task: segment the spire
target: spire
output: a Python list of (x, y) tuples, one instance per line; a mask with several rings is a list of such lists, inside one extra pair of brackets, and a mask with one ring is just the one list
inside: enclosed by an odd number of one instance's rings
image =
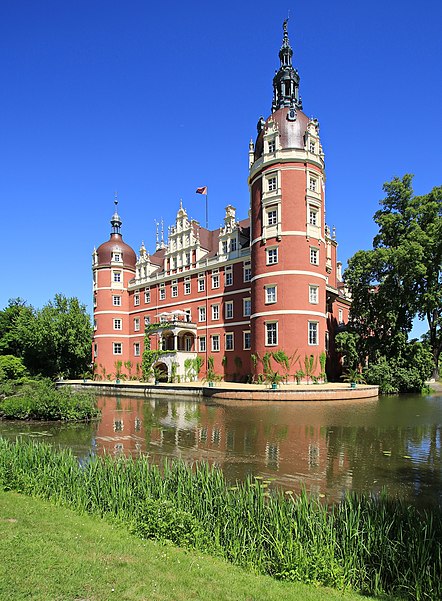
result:
[(302, 102), (299, 96), (299, 84), (300, 78), (297, 70), (292, 65), (292, 61), (293, 51), (290, 45), (288, 34), (288, 18), (283, 23), (283, 40), (281, 48), (279, 52), (280, 66), (273, 79), (273, 92), (272, 113), (280, 108), (287, 107), (302, 109)]
[(111, 235), (120, 235), (121, 237), (121, 228), (122, 222), (120, 217), (117, 211), (118, 201), (117, 191), (114, 198), (115, 211), (112, 217), (110, 222), (112, 226), (112, 230)]

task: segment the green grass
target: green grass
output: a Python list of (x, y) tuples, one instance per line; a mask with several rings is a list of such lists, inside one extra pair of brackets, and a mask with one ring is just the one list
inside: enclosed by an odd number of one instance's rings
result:
[(227, 484), (221, 471), (204, 463), (188, 466), (181, 462), (166, 463), (162, 469), (150, 464), (147, 457), (133, 458), (91, 457), (80, 462), (67, 450), (56, 451), (50, 445), (24, 442), (10, 443), (0, 438), (0, 487), (53, 501), (57, 504), (122, 524), (140, 538), (166, 540), (184, 548), (202, 551), (225, 559), (234, 564), (277, 579), (354, 590), (364, 594), (386, 594), (414, 600), (442, 599), (442, 550), (442, 510), (436, 507), (423, 512), (400, 501), (386, 497), (350, 496), (330, 508), (305, 494), (298, 496), (268, 489), (268, 482), (255, 477), (232, 487)]
[(32, 600), (37, 601), (193, 601), (281, 601), (362, 601), (368, 597), (295, 583), (279, 582), (270, 577), (251, 574), (220, 559), (152, 541), (142, 541), (132, 536), (124, 529), (88, 515), (79, 515), (66, 508), (54, 506), (45, 501), (9, 492), (0, 494), (0, 597), (2, 601)]

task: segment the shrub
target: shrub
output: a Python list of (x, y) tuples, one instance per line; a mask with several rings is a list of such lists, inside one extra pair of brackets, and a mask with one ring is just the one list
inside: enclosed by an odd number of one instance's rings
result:
[(16, 380), (27, 376), (28, 372), (26, 368), (23, 363), (22, 359), (11, 355), (4, 355), (0, 357), (0, 380), (3, 381), (8, 379), (11, 380)]

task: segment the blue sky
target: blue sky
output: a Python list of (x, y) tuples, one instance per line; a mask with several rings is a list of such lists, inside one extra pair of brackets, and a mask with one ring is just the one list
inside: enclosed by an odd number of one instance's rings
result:
[(439, 1), (331, 2), (273, 4), (261, 0), (215, 3), (197, 1), (156, 3), (140, 0), (36, 1), (3, 0), (0, 5), (0, 187), (4, 255), (0, 307), (18, 295), (38, 308), (59, 292), (77, 297), (91, 308), (91, 252), (109, 236), (114, 193), (118, 191), (124, 238), (137, 252), (142, 241), (153, 251), (155, 218), (172, 225), (181, 197), (189, 215), (204, 223), (204, 198), (193, 193), (198, 186), (208, 185), (210, 227), (218, 227), (228, 202), (237, 207), (239, 218), (246, 217), (248, 205), (247, 156), (249, 139), (255, 136), (258, 118), (269, 114), (272, 96), (272, 80), (282, 39), (282, 22), (290, 9), (289, 34), (306, 114), (319, 119), (327, 169), (327, 223), (336, 226), (340, 258), (344, 263), (358, 248), (369, 248), (375, 233), (372, 217), (382, 196), (382, 184), (394, 176), (414, 172), (415, 193), (422, 194), (441, 184), (442, 88), (440, 72), (442, 5)]

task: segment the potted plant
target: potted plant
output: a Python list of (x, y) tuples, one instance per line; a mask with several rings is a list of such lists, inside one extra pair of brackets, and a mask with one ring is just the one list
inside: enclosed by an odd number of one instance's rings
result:
[(266, 374), (266, 382), (270, 384), (272, 389), (276, 390), (278, 386), (283, 380), (283, 376), (276, 371), (270, 370), (268, 370)]
[(350, 383), (350, 387), (352, 388), (356, 388), (357, 383), (361, 384), (365, 383), (365, 380), (363, 376), (358, 369), (354, 368), (348, 367), (346, 372), (343, 376), (343, 380)]

